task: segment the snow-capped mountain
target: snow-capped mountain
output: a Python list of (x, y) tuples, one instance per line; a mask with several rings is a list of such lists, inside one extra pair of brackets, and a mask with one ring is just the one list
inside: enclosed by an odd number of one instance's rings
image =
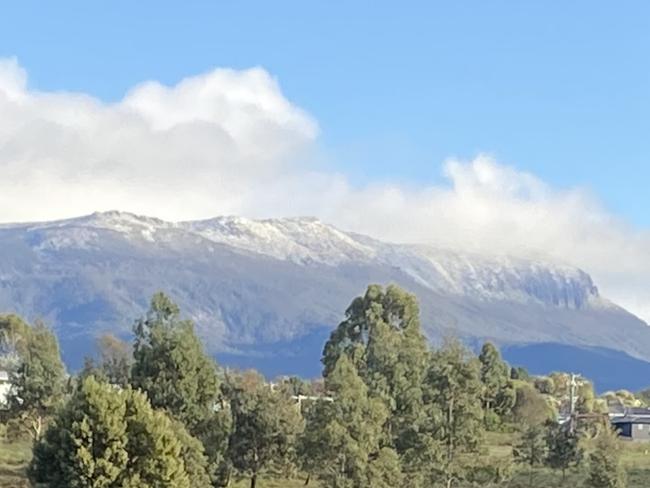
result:
[(415, 293), (421, 302), (423, 328), (432, 340), (451, 332), (473, 343), (489, 338), (503, 345), (538, 343), (555, 343), (616, 349), (645, 360), (650, 360), (650, 328), (644, 322), (603, 298), (587, 273), (563, 264), (504, 256), (486, 256), (420, 245), (391, 244), (341, 230), (312, 218), (254, 220), (237, 217), (220, 217), (208, 220), (172, 223), (122, 212), (102, 212), (79, 218), (41, 223), (0, 225), (0, 312), (14, 311), (31, 318), (42, 317), (56, 328), (69, 361), (78, 362), (80, 351), (99, 332), (107, 329), (127, 334), (134, 319), (145, 310), (150, 295), (158, 289), (168, 292), (181, 306), (184, 312), (196, 320), (202, 335), (214, 351), (231, 354), (249, 354), (261, 360), (308, 356), (316, 368), (321, 346), (329, 331), (340, 321), (349, 302), (371, 282), (396, 283)]
[(197, 234), (211, 241), (228, 245), (234, 248), (300, 264), (315, 263), (332, 266), (353, 261), (367, 261), (376, 257), (376, 251), (372, 246), (363, 244), (347, 234), (314, 218), (304, 218), (253, 220), (237, 217), (220, 217), (213, 219), (182, 223), (178, 225), (189, 232)]

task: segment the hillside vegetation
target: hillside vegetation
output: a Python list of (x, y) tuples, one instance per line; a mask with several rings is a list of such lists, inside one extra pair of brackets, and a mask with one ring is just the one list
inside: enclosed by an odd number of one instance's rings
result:
[[(417, 299), (396, 286), (371, 285), (363, 296), (353, 299), (342, 321), (323, 346), (323, 377), (308, 381), (295, 377), (283, 377), (270, 382), (254, 370), (241, 371), (220, 367), (205, 352), (191, 321), (183, 319), (176, 304), (160, 292), (153, 296), (148, 313), (134, 323), (132, 345), (111, 336), (101, 337), (96, 353), (75, 376), (66, 375), (54, 334), (40, 322), (32, 325), (15, 316), (0, 317), (2, 367), (10, 372), (11, 388), (3, 418), (0, 446), (0, 486), (63, 488), (74, 486), (112, 488), (279, 487), (306, 486), (343, 488), (442, 487), (446, 488), (583, 486), (597, 488), (649, 487), (650, 483), (650, 446), (622, 442), (610, 427), (607, 412), (612, 406), (643, 406), (649, 395), (619, 391), (597, 396), (590, 381), (559, 372), (546, 377), (531, 376), (524, 368), (510, 368), (492, 343), (485, 343), (477, 357), (452, 336), (433, 349), (422, 334)], [(571, 422), (557, 422), (569, 412)]]

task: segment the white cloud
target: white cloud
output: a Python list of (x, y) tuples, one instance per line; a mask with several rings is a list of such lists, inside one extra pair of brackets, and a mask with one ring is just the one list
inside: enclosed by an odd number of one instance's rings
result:
[(604, 209), (589, 192), (579, 189), (556, 191), (534, 176), (497, 163), (489, 157), (480, 156), (470, 162), (448, 161), (444, 168), (450, 183), (448, 187), (404, 188), (387, 185), (340, 191), (324, 214), (326, 218), (346, 228), (383, 237), (392, 241), (434, 243), (450, 247), (462, 247), (471, 251), (543, 257), (578, 266), (590, 273), (605, 295), (646, 319), (650, 319), (650, 292), (647, 285), (650, 274), (650, 232), (645, 229), (636, 229)]
[(0, 221), (46, 219), (83, 213), (96, 209), (129, 208), (139, 212), (177, 218), (238, 211), (249, 187), (260, 186), (278, 174), (289, 170), (317, 135), (317, 126), (313, 119), (285, 99), (275, 81), (262, 68), (240, 71), (222, 69), (184, 80), (175, 86), (167, 87), (151, 82), (135, 87), (120, 103), (106, 104), (90, 96), (67, 93), (40, 93), (27, 90), (25, 73), (14, 60), (0, 61)]
[(0, 60), (0, 221), (43, 220), (84, 214), (97, 210), (122, 209), (173, 220), (232, 214), (255, 216), (314, 215), (342, 227), (394, 241), (431, 242), (447, 246), (460, 246), (479, 251), (546, 255), (581, 267), (593, 274), (605, 295), (650, 320), (650, 292), (646, 291), (650, 267), (650, 232), (632, 227), (603, 208), (589, 193), (581, 189), (555, 190), (532, 175), (501, 165), (485, 155), (468, 162), (448, 161), (444, 167), (449, 185), (423, 187), (372, 183), (354, 188), (344, 174), (319, 171), (313, 165), (318, 128), (314, 119), (286, 99), (274, 79), (262, 68), (240, 71), (221, 69), (186, 79), (171, 88), (152, 81), (135, 87), (119, 102), (110, 105), (85, 94), (36, 92), (28, 88), (26, 75), (15, 60)]

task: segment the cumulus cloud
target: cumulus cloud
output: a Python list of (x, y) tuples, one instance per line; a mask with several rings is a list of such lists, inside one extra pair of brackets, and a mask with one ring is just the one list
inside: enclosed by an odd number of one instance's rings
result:
[(87, 95), (70, 93), (41, 93), (28, 90), (26, 74), (14, 60), (3, 60), (0, 67), (0, 221), (46, 219), (88, 212), (93, 209), (130, 208), (136, 211), (174, 219), (238, 211), (250, 188), (257, 188), (291, 168), (317, 135), (317, 125), (312, 118), (284, 98), (275, 80), (260, 68), (240, 71), (222, 69), (184, 80), (171, 88), (152, 81), (135, 87), (119, 103), (107, 104)]
[(285, 99), (277, 83), (264, 69), (236, 70), (221, 69), (186, 79), (171, 87), (150, 81), (135, 87), (119, 102), (108, 104), (85, 94), (39, 92), (28, 89), (27, 75), (15, 60), (0, 60), (0, 221), (43, 220), (84, 214), (97, 210), (121, 209), (173, 220), (200, 218), (226, 214), (258, 216), (314, 215), (343, 228), (398, 242), (431, 243), (481, 252), (544, 256), (582, 267), (593, 275), (605, 295), (650, 320), (650, 293), (645, 290), (650, 269), (650, 232), (632, 227), (602, 207), (594, 196), (582, 189), (556, 190), (536, 177), (481, 155), (471, 161), (448, 160), (444, 166), (448, 184), (435, 186), (368, 183), (363, 187), (353, 186), (345, 175), (316, 168), (318, 127), (314, 118)]

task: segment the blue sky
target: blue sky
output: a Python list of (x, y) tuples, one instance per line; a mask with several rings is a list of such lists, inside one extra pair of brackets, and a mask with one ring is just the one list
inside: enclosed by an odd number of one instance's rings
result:
[(614, 212), (641, 226), (649, 226), (650, 132), (650, 28), (650, 5), (646, 2), (519, 2), (515, 1), (429, 2), (312, 2), (300, 1), (221, 2), (209, 1), (14, 2), (4, 5), (0, 23), (0, 57), (15, 57), (28, 74), (32, 89), (78, 91), (114, 102), (138, 82), (153, 79), (169, 84), (220, 66), (238, 68), (261, 66), (278, 80), (286, 98), (312, 115), (320, 125), (319, 145), (328, 156), (325, 164), (346, 173), (352, 182), (395, 181), (407, 184), (440, 184), (443, 161), (451, 155), (470, 159), (480, 152), (490, 153), (501, 162), (532, 173), (557, 188), (588, 187)]

